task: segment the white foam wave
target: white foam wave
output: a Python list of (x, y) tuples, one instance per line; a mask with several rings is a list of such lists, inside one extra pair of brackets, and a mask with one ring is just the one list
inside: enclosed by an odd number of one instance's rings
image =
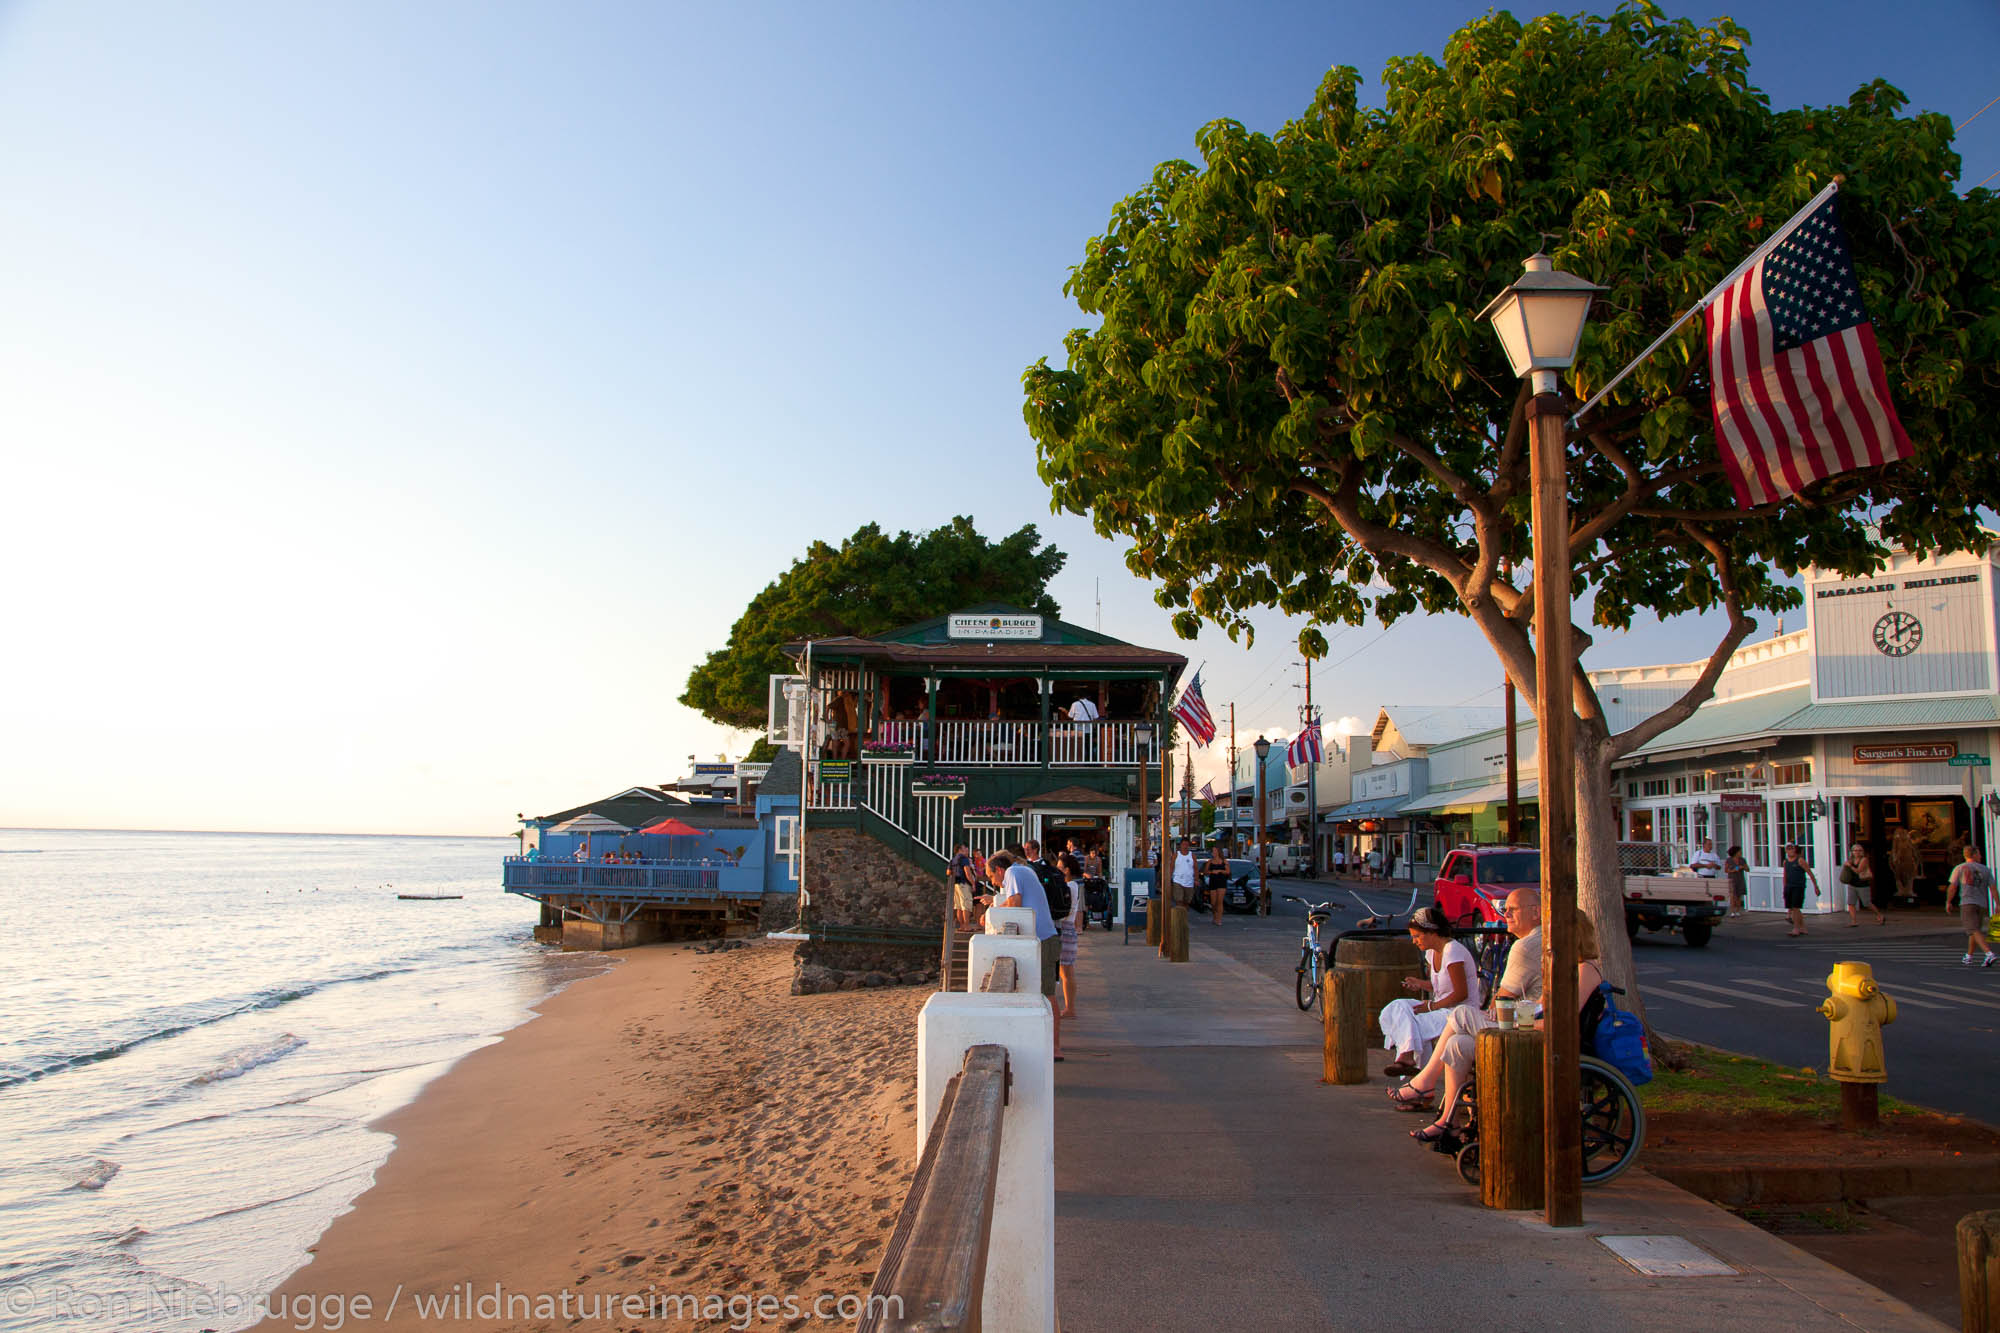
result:
[(239, 1077), (253, 1068), (275, 1061), (305, 1045), (305, 1039), (286, 1033), (279, 1037), (232, 1052), (222, 1063), (190, 1080), (191, 1084), (207, 1084)]

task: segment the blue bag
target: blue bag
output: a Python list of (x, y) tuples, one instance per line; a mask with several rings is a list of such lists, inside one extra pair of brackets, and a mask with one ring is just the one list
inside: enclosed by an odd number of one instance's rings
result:
[(1616, 1068), (1634, 1087), (1651, 1081), (1653, 1072), (1647, 1051), (1645, 1029), (1635, 1014), (1619, 1009), (1613, 996), (1618, 991), (1608, 982), (1602, 982), (1598, 989), (1604, 1001), (1603, 1011), (1592, 1035), (1592, 1054), (1599, 1060)]

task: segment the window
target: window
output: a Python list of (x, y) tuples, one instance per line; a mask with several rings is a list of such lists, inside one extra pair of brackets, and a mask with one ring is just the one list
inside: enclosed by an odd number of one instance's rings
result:
[(1459, 854), (1453, 854), (1447, 861), (1440, 877), (1449, 882), (1456, 875), (1464, 874), (1470, 880), (1471, 868), (1467, 863), (1467, 858)]
[(1699, 805), (1693, 808), (1693, 843), (1696, 847), (1703, 841), (1710, 838), (1710, 812), (1706, 805)]
[(1688, 778), (1683, 775), (1672, 778), (1672, 793), (1678, 795), (1688, 794)]
[(1673, 856), (1676, 865), (1688, 864), (1689, 859), (1689, 820), (1687, 807), (1675, 807), (1672, 812), (1674, 825)]
[(1649, 842), (1653, 840), (1654, 812), (1650, 810), (1629, 810), (1628, 815), (1628, 840), (1636, 842)]
[(774, 854), (779, 857), (795, 857), (798, 853), (798, 816), (774, 816)]
[(1690, 782), (1690, 790), (1696, 793), (1703, 793), (1708, 791), (1708, 776), (1705, 772), (1691, 775)]
[(1780, 848), (1786, 844), (1796, 843), (1801, 847), (1805, 864), (1815, 865), (1812, 831), (1811, 801), (1807, 800), (1782, 800), (1775, 802), (1776, 811), (1777, 837)]
[(1778, 764), (1773, 765), (1771, 786), (1793, 786), (1809, 784), (1812, 780), (1811, 765), (1810, 760)]
[(1767, 809), (1761, 806), (1744, 817), (1748, 831), (1748, 858), (1753, 865), (1760, 868), (1770, 868), (1773, 863), (1771, 851), (1769, 821)]
[(1663, 796), (1668, 794), (1668, 784), (1665, 778), (1647, 780), (1641, 784), (1642, 788), (1641, 795), (1646, 796)]

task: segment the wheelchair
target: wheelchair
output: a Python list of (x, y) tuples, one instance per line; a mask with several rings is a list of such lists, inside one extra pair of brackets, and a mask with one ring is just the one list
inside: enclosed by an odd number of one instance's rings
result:
[[(1639, 1096), (1633, 1085), (1613, 1066), (1586, 1055), (1580, 1061), (1582, 1136), (1582, 1184), (1595, 1185), (1616, 1177), (1636, 1160), (1644, 1142), (1645, 1118)], [(1468, 1079), (1452, 1109), (1445, 1135), (1432, 1145), (1436, 1151), (1454, 1155), (1461, 1179), (1476, 1187), (1479, 1183), (1479, 1155), (1476, 1080)]]

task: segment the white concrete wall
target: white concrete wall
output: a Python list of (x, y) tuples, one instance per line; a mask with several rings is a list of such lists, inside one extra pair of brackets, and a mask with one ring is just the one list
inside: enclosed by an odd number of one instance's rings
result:
[(997, 1044), (1007, 1048), (1012, 1081), (1003, 1125), (997, 1186), (982, 1305), (982, 1328), (991, 1333), (1055, 1333), (1054, 1245), (1053, 1088), (1054, 1025), (1052, 1008), (1040, 994), (1004, 995), (937, 993), (927, 1000), (918, 1020), (918, 1146), (920, 1154), (933, 1127), (945, 1086), (962, 1069), (965, 1052), (974, 1045)]
[(1041, 994), (1041, 945), (1033, 935), (1031, 921), (1027, 933), (1021, 935), (975, 934), (969, 938), (968, 992), (978, 992), (995, 959), (1002, 957), (1014, 957), (1017, 967), (1016, 994), (1037, 995)]

